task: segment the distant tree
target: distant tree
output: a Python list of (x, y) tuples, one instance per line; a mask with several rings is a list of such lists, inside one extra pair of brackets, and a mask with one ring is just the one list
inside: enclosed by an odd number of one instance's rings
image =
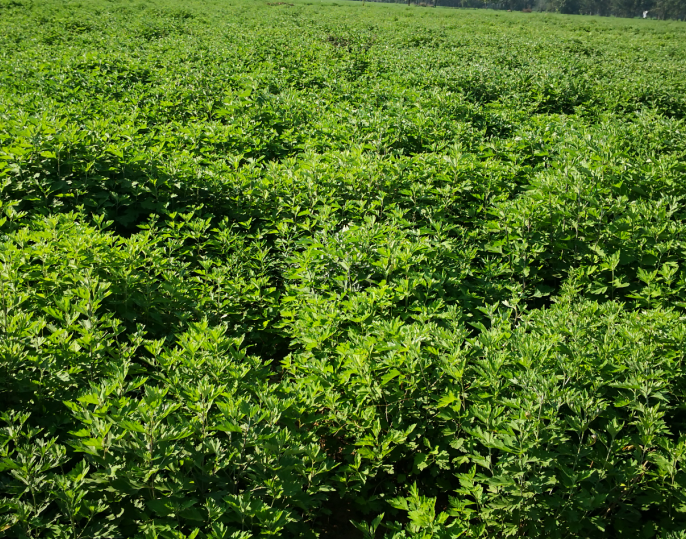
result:
[(549, 11), (567, 14), (574, 14), (579, 13), (579, 0), (545, 0), (540, 3), (538, 9), (545, 11)]
[(649, 12), (649, 16), (654, 16), (660, 19), (682, 19), (686, 18), (686, 0), (656, 0), (653, 8), (653, 12)]
[(624, 17), (632, 17), (638, 15), (640, 12), (640, 3), (636, 0), (611, 0), (610, 5), (610, 9), (612, 14), (617, 16)]
[(609, 2), (606, 0), (579, 0), (578, 9), (578, 13), (582, 14), (603, 15), (610, 15), (609, 6)]

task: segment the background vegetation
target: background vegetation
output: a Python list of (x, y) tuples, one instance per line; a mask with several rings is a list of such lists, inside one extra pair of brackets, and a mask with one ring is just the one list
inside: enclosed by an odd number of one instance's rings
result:
[(159, 537), (168, 538), (333, 537), (683, 537), (686, 507), (684, 378), (686, 283), (686, 25), (679, 23), (344, 3), (267, 4), (262, 2), (1, 0), (0, 29), (0, 535), (14, 538)]
[(494, 0), (427, 0), (423, 1), (413, 0), (369, 0), (374, 1), (405, 3), (409, 5), (415, 4), (427, 7), (438, 7), (483, 8), (505, 10), (521, 10), (527, 12), (538, 11), (568, 14), (594, 15), (635, 18), (668, 19), (686, 20), (686, 0)]

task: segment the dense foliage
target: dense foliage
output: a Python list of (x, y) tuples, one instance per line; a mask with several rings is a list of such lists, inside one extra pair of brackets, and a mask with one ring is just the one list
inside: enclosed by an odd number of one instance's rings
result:
[(441, 538), (462, 537), (682, 537), (686, 522), (685, 358), (686, 348), (686, 24), (365, 4), (99, 0), (0, 1), (0, 536), (16, 538), (156, 537), (169, 538), (332, 537)]

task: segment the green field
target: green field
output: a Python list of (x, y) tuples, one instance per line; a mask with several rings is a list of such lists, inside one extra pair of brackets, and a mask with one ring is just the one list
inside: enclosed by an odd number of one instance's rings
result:
[(10, 538), (352, 538), (686, 538), (686, 23), (313, 0), (274, 5), (261, 1), (0, 0), (0, 536)]

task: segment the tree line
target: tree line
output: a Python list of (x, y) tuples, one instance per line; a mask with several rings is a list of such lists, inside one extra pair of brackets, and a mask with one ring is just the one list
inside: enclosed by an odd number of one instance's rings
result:
[[(501, 9), (516, 11), (526, 10), (556, 12), (566, 14), (575, 14), (626, 17), (633, 18), (637, 17), (644, 18), (686, 20), (686, 0), (502, 0), (498, 1), (488, 0), (406, 0), (408, 4), (421, 2), (425, 5), (449, 7)], [(392, 2), (399, 0), (379, 0)]]

